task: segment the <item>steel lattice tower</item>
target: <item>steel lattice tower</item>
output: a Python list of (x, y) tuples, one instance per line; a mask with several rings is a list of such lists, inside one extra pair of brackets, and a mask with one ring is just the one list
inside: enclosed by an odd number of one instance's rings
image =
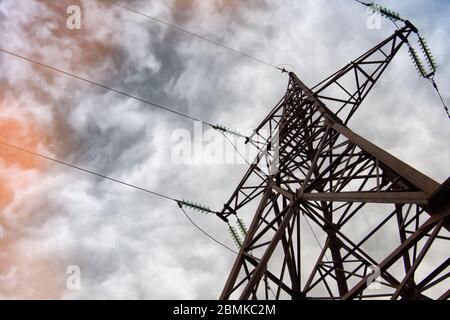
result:
[[(220, 214), (225, 218), (255, 214), (222, 293), (221, 299), (354, 299), (381, 298), (426, 299), (431, 298), (448, 299), (450, 295), (448, 280), (450, 261), (448, 247), (450, 224), (450, 180), (441, 185), (355, 133), (346, 125), (399, 50), (411, 34), (418, 31), (407, 21), (404, 27), (360, 57), (314, 87), (310, 89), (293, 73), (289, 73), (289, 85), (284, 97), (255, 130), (256, 134), (264, 129), (269, 131), (267, 155), (274, 157), (275, 135), (278, 141), (278, 172), (267, 176), (261, 169), (263, 156), (250, 167)], [(315, 236), (317, 241), (317, 249), (305, 248), (302, 244), (305, 238)], [(373, 288), (372, 280), (378, 275), (377, 288)], [(433, 253), (433, 260), (426, 260)]]

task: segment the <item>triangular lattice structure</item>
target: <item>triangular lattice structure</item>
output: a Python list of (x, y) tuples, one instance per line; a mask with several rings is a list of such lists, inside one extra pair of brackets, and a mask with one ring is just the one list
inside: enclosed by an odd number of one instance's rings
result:
[[(266, 128), (268, 149), (260, 152), (277, 158), (278, 169), (270, 175), (264, 174), (262, 156), (250, 167), (220, 214), (225, 217), (253, 215), (253, 219), (220, 299), (357, 299), (390, 298), (423, 299), (434, 298), (447, 299), (450, 294), (448, 281), (450, 260), (448, 256), (448, 245), (450, 225), (450, 193), (448, 180), (442, 186), (360, 136), (347, 127), (348, 122), (403, 44), (415, 29), (408, 25), (316, 86), (310, 89), (291, 72), (286, 95), (257, 128), (256, 134)], [(317, 243), (316, 249), (311, 247), (312, 239)]]

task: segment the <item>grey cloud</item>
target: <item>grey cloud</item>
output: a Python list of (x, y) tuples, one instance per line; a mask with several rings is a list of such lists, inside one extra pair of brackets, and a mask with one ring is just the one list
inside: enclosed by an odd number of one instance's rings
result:
[[(59, 265), (79, 264), (83, 271), (83, 291), (65, 292), (62, 298), (217, 298), (235, 257), (195, 231), (175, 205), (111, 183), (60, 168), (52, 171), (56, 179), (42, 195), (44, 203), (28, 210), (45, 213), (45, 220), (29, 222), (43, 227), (46, 234), (36, 241), (47, 248), (45, 254), (57, 257)], [(283, 94), (287, 84), (286, 77), (260, 64), (115, 8), (104, 12), (90, 5), (102, 15), (114, 11), (115, 21), (97, 28), (114, 28), (114, 53), (84, 72), (113, 87), (209, 121), (239, 128), (254, 127)], [(58, 77), (45, 92), (52, 97), (56, 89), (62, 96), (53, 100), (52, 116), (55, 124), (52, 150), (60, 156), (87, 167), (170, 195), (192, 199), (220, 209), (245, 171), (245, 166), (196, 165), (176, 165), (170, 162), (170, 135), (175, 128), (193, 129), (190, 122), (101, 90)], [(393, 29), (384, 22), (381, 31), (370, 31), (365, 26), (366, 12), (350, 2), (318, 1), (285, 2), (261, 1), (235, 2), (235, 7), (218, 7), (205, 11), (197, 10), (198, 2), (189, 0), (187, 8), (177, 0), (170, 9), (165, 2), (147, 7), (137, 0), (128, 5), (151, 11), (169, 12), (173, 21), (272, 63), (291, 63), (310, 86), (314, 84), (392, 33)], [(440, 181), (448, 174), (449, 151), (447, 143), (450, 130), (433, 93), (415, 74), (405, 54), (401, 54), (389, 69), (350, 125), (356, 131)], [(444, 35), (450, 31), (443, 12), (449, 12), (448, 4), (441, 3), (428, 15), (416, 13), (427, 8), (427, 1), (399, 2), (396, 7), (418, 21), (438, 54), (438, 61), (446, 61), (450, 51)], [(207, 230), (232, 247), (223, 223), (213, 216), (192, 216)], [(449, 88), (448, 67), (443, 64), (439, 78), (442, 88)], [(310, 236), (311, 254), (318, 249)], [(209, 19), (208, 14), (214, 14), (217, 20)]]

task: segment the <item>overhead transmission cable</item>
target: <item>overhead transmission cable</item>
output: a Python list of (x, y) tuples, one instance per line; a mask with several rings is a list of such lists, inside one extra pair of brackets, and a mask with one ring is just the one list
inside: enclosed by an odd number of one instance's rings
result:
[(142, 98), (135, 96), (131, 94), (111, 87), (106, 85), (86, 78), (50, 65), (44, 63), (8, 50), (0, 48), (0, 52), (10, 55), (22, 60), (35, 64), (39, 66), (65, 75), (87, 83), (101, 88), (140, 102), (148, 106), (163, 110), (165, 111), (193, 121), (197, 121), (202, 123), (207, 126), (212, 128), (217, 131), (223, 133), (225, 132), (243, 138), (247, 141), (251, 140), (250, 138), (239, 133), (235, 130), (226, 127), (221, 125), (209, 123), (198, 118), (187, 114)]
[(178, 200), (174, 198), (151, 190), (131, 184), (102, 174), (96, 172), (91, 170), (86, 169), (64, 161), (48, 156), (8, 143), (4, 141), (0, 141), (1, 145), (38, 157), (60, 164), (86, 173), (120, 184), (145, 192), (164, 199), (173, 201), (178, 202)]
[(79, 166), (67, 162), (42, 154), (0, 140), (0, 145), (2, 145), (15, 150), (26, 153), (33, 156), (45, 159), (70, 168), (119, 184), (150, 194), (157, 197), (177, 203), (180, 208), (192, 224), (200, 231), (214, 241), (232, 252), (236, 254), (238, 253), (213, 237), (199, 226), (192, 220), (184, 209), (186, 207), (198, 211), (215, 214), (224, 221), (228, 221), (217, 212), (212, 210), (208, 207), (192, 202), (184, 200), (180, 200), (164, 194), (120, 180), (105, 175)]
[(327, 250), (327, 248), (324, 248), (321, 244), (316, 234), (309, 221), (307, 216), (306, 216), (303, 211), (302, 214), (303, 215), (306, 222), (316, 241), (316, 242), (321, 250), (322, 251), (324, 251), (324, 254), (326, 258), (330, 261), (332, 261), (333, 260), (329, 258), (326, 252)]
[(105, 0), (115, 6), (138, 15), (142, 16), (155, 22), (166, 26), (191, 36), (207, 42), (231, 52), (265, 65), (272, 68), (285, 72), (285, 69), (263, 60), (255, 57), (251, 55), (235, 49), (225, 45), (219, 42), (206, 37), (197, 33), (193, 32), (174, 24), (170, 23), (158, 18), (149, 15), (139, 11), (135, 9), (125, 5), (117, 1), (111, 0)]
[(70, 72), (54, 67), (30, 58), (24, 56), (10, 51), (2, 48), (0, 48), (0, 51), (7, 54), (23, 60), (51, 70), (82, 81), (113, 92), (138, 101), (150, 106), (169, 112), (188, 119), (194, 121), (202, 122), (204, 124), (220, 132), (227, 132), (246, 139), (250, 139), (249, 138), (240, 134), (233, 130), (220, 125), (215, 125), (200, 119), (170, 108), (133, 95), (108, 86), (86, 78), (82, 77)]
[[(417, 35), (420, 49), (426, 61), (429, 70), (427, 71), (422, 60), (417, 53), (416, 49), (412, 45), (408, 38), (406, 41), (408, 48), (410, 57), (418, 72), (420, 77), (427, 79), (432, 85), (436, 92), (449, 119), (450, 119), (449, 109), (446, 104), (435, 80), (435, 77), (437, 69), (437, 64), (424, 38), (420, 34), (418, 30), (413, 26), (417, 30), (414, 30)], [(375, 12), (377, 12), (392, 22), (399, 31), (400, 27), (396, 22), (401, 21), (412, 26), (410, 22), (400, 17), (398, 13), (372, 2), (368, 3), (358, 0), (353, 0), (370, 8)]]
[[(260, 63), (280, 71), (283, 73), (288, 73), (285, 66), (292, 68), (294, 72), (296, 68), (289, 64), (283, 64), (275, 65), (266, 61), (230, 47), (204, 36), (163, 20), (142, 12), (130, 7), (125, 5), (118, 1), (112, 0), (105, 0), (115, 6), (119, 8), (141, 16), (160, 24), (164, 25), (178, 31), (207, 42), (229, 51), (231, 52)], [(255, 142), (248, 137), (242, 135), (235, 131), (220, 125), (216, 125), (206, 124), (209, 126), (218, 131), (222, 133), (225, 137), (233, 146), (239, 154), (241, 158), (250, 165), (246, 159), (242, 155), (228, 137), (226, 137), (224, 133), (229, 133), (236, 136), (244, 138), (247, 142)]]
[(226, 249), (231, 252), (237, 255), (239, 253), (237, 252), (225, 244), (221, 242), (212, 236), (204, 230), (196, 223), (192, 219), (189, 215), (184, 209), (183, 207), (180, 207), (181, 210), (189, 221), (195, 227), (202, 233), (212, 240)]
[(37, 65), (65, 75), (76, 79), (90, 84), (121, 95), (138, 101), (155, 108), (161, 109), (168, 112), (172, 113), (185, 118), (195, 121), (203, 122), (207, 126), (213, 127), (215, 126), (207, 122), (201, 120), (197, 118), (175, 110), (170, 108), (133, 95), (108, 86), (75, 74), (49, 65), (8, 50), (1, 48), (0, 47), (0, 51), (20, 59)]
[[(246, 160), (244, 156), (237, 149), (232, 142), (224, 133), (228, 133), (238, 137), (243, 138), (247, 141), (254, 142), (251, 138), (245, 136), (236, 131), (220, 125), (214, 125), (191, 116), (169, 108), (149, 101), (110, 87), (105, 85), (74, 74), (21, 55), (2, 48), (0, 48), (0, 51), (20, 59), (68, 76), (116, 93), (149, 105), (186, 118), (195, 121), (199, 121), (221, 133), (233, 146), (242, 158)], [(143, 188), (112, 178), (106, 176), (68, 163), (60, 160), (43, 155), (0, 141), (0, 144), (26, 152), (35, 156), (41, 157), (78, 170), (130, 187), (170, 200), (177, 202), (180, 207), (188, 207), (193, 210), (209, 213), (213, 213), (223, 220), (228, 223), (228, 220), (218, 212), (212, 210), (208, 207), (197, 203), (185, 200), (180, 200)]]
[(238, 148), (224, 132), (220, 131), (220, 132), (224, 137), (231, 145), (233, 148), (241, 158), (247, 165), (252, 166), (252, 165), (244, 155), (240, 152)]

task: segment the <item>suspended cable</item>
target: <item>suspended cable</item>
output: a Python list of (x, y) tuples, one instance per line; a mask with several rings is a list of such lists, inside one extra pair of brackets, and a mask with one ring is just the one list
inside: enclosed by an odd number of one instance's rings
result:
[(185, 29), (171, 23), (164, 21), (153, 16), (148, 15), (130, 7), (124, 5), (116, 1), (110, 0), (106, 0), (113, 5), (120, 8), (133, 13), (137, 14), (153, 21), (164, 25), (171, 28), (189, 35), (210, 43), (217, 46), (229, 51), (265, 65), (278, 70), (283, 71), (283, 69), (270, 63), (263, 60), (250, 55), (241, 51), (234, 49), (219, 42), (213, 40), (206, 37)]
[[(314, 238), (315, 238), (316, 242), (321, 250), (322, 251), (324, 251), (325, 249), (321, 244), (318, 238), (309, 221), (307, 216), (306, 216), (303, 211), (302, 214), (310, 230), (313, 234)], [(326, 252), (326, 250), (324, 254), (329, 261), (332, 261), (328, 256)]]
[(424, 64), (413, 47), (409, 40), (407, 40), (407, 44), (409, 48), (409, 53), (412, 61), (418, 72), (420, 77), (427, 79), (433, 86), (440, 100), (448, 118), (450, 119), (450, 115), (449, 110), (438, 87), (434, 78), (436, 74), (437, 69), (437, 65), (435, 60), (424, 38), (418, 33), (417, 34), (420, 48), (425, 59), (428, 67), (428, 73), (425, 69)]
[(355, 1), (366, 6), (370, 6), (370, 4), (364, 2), (359, 0), (353, 0)]
[(197, 224), (192, 220), (188, 214), (181, 205), (180, 208), (186, 217), (191, 223), (192, 225), (209, 238), (215, 242), (228, 250), (233, 253), (237, 255), (238, 253), (234, 250), (218, 240), (212, 236), (204, 230)]
[(89, 174), (120, 184), (148, 193), (161, 198), (175, 202), (179, 205), (180, 208), (187, 207), (196, 211), (202, 211), (202, 212), (214, 214), (222, 220), (228, 224), (228, 219), (219, 212), (211, 210), (209, 207), (189, 201), (185, 200), (180, 200), (146, 188), (141, 187), (116, 179), (91, 170), (83, 168), (67, 162), (48, 156), (11, 144), (0, 140), (0, 144), (13, 149), (30, 154), (31, 155), (45, 159)]
[[(160, 105), (129, 94), (107, 86), (96, 82), (71, 73), (48, 65), (35, 60), (4, 49), (0, 47), (0, 51), (20, 59), (63, 74), (88, 83), (116, 93), (141, 102), (146, 104), (192, 120), (201, 122), (210, 127), (222, 133), (229, 132), (236, 135), (237, 132), (218, 125), (213, 125), (207, 122), (205, 122), (199, 119)], [(56, 162), (87, 173), (131, 187), (149, 193), (177, 202), (179, 205), (189, 207), (192, 209), (209, 213), (213, 213), (226, 222), (228, 220), (218, 212), (213, 211), (207, 207), (183, 200), (179, 200), (139, 187), (106, 176), (50, 157), (43, 155), (0, 141), (0, 144), (43, 158)], [(245, 138), (248, 142), (249, 138), (239, 134), (240, 137)]]
[(130, 94), (110, 87), (105, 85), (74, 74), (46, 64), (10, 51), (9, 51), (0, 47), (0, 51), (20, 59), (37, 65), (79, 80), (104, 89), (138, 101), (150, 106), (160, 109), (194, 121), (202, 122), (206, 125), (213, 128), (215, 126), (207, 122), (201, 120), (197, 118), (180, 112), (164, 106), (155, 103), (135, 96)]
[(141, 187), (107, 176), (72, 164), (44, 155), (10, 144), (0, 140), (0, 144), (19, 151), (24, 152), (37, 157), (43, 158), (62, 165), (84, 172), (110, 181), (148, 193), (161, 198), (175, 202), (179, 205), (180, 208), (192, 224), (199, 230), (213, 240), (227, 249), (236, 254), (238, 253), (227, 246), (214, 238), (205, 231), (198, 226), (189, 216), (186, 212), (183, 207), (180, 203), (184, 203), (184, 201), (181, 201), (169, 196)]
[(391, 20), (395, 23), (397, 21), (404, 21), (397, 12), (395, 12), (387, 8), (373, 2), (369, 3), (365, 3), (365, 2), (358, 0), (354, 0), (357, 2), (372, 9), (374, 12), (378, 12), (380, 14), (384, 17)]
[(0, 144), (13, 149), (30, 154), (31, 155), (45, 159), (68, 167), (90, 174), (101, 178), (139, 190), (167, 200), (173, 201), (178, 203), (179, 200), (174, 198), (151, 190), (131, 184), (99, 173), (65, 162), (33, 151), (17, 146), (8, 143), (0, 140)]
[(435, 78), (430, 78), (429, 80), (432, 84), (436, 91), (440, 99), (444, 109), (446, 112), (448, 118), (450, 119), (450, 115), (449, 110), (442, 96), (434, 79)]
[[(261, 168), (260, 169), (257, 165), (259, 161), (260, 159), (258, 154), (257, 156), (254, 163), (253, 164), (249, 162), (245, 156), (239, 151), (237, 146), (232, 142), (232, 140), (227, 137), (223, 131), (219, 130), (218, 130), (225, 138), (231, 145), (233, 148), (244, 161), (245, 163), (251, 167), (251, 166), (256, 165), (254, 168), (257, 171), (265, 176), (268, 176), (267, 172), (266, 174)], [(256, 147), (259, 151), (260, 150), (256, 143), (252, 143), (252, 145)], [(252, 142), (253, 140), (249, 138), (246, 138), (246, 141), (248, 141)]]
[(417, 35), (420, 49), (427, 63), (428, 71), (426, 69), (424, 64), (418, 54), (416, 50), (407, 38), (406, 41), (409, 50), (409, 54), (413, 64), (418, 72), (420, 77), (428, 79), (433, 86), (440, 100), (448, 118), (450, 119), (450, 115), (449, 110), (437, 85), (434, 79), (437, 69), (437, 64), (425, 39), (420, 35), (418, 30), (407, 20), (401, 18), (399, 14), (393, 11), (379, 5), (373, 2), (368, 3), (358, 0), (353, 0), (372, 9), (391, 21), (395, 26), (397, 30), (401, 30), (397, 22), (401, 21), (408, 25), (412, 26), (415, 30), (414, 31)]
[(247, 165), (252, 166), (252, 165), (238, 149), (236, 145), (223, 133), (225, 132), (219, 131), (232, 146), (234, 149), (238, 154), (247, 164)]
[(74, 74), (52, 66), (43, 63), (35, 60), (10, 51), (2, 48), (0, 48), (0, 51), (20, 59), (37, 65), (65, 75), (101, 88), (141, 102), (152, 107), (160, 109), (171, 113), (188, 119), (194, 121), (202, 122), (206, 126), (210, 127), (219, 132), (228, 132), (243, 138), (249, 141), (249, 137), (239, 134), (233, 130), (220, 125), (214, 125), (200, 119), (175, 110), (135, 96), (94, 81)]

